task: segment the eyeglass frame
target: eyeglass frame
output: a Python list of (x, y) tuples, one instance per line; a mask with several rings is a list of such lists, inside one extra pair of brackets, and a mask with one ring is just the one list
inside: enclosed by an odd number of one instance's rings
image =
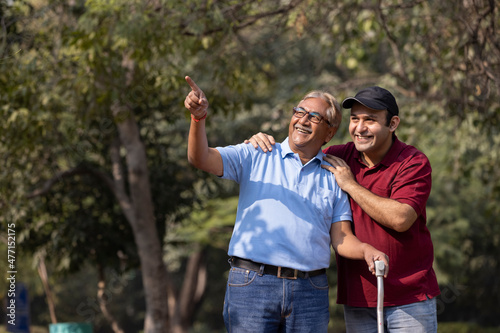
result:
[[(309, 112), (302, 107), (293, 107), (293, 116), (300, 119), (307, 115), (307, 119), (311, 122), (317, 124), (321, 123), (323, 121), (329, 126), (331, 126), (330, 122), (318, 112), (314, 111)], [(301, 116), (297, 116), (297, 112), (303, 112), (305, 113)], [(318, 122), (313, 121), (312, 119), (318, 119), (314, 117), (318, 117), (320, 118)]]

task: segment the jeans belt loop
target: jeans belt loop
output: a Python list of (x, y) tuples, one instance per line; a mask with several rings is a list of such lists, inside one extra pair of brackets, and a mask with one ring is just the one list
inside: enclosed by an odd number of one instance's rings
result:
[(263, 276), (264, 274), (265, 265), (263, 264), (261, 264), (258, 273), (259, 276)]

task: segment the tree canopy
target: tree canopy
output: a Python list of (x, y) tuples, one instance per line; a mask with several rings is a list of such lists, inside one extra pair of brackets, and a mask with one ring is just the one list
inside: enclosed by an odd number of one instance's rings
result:
[[(171, 330), (190, 327), (197, 307), (203, 300), (196, 292), (204, 289), (202, 269), (187, 279), (188, 258), (206, 263), (200, 254), (208, 248), (223, 249), (231, 230), (231, 211), (235, 206), (236, 187), (192, 169), (187, 163), (186, 148), (189, 115), (181, 103), (189, 90), (183, 77), (190, 74), (210, 98), (209, 141), (212, 146), (237, 143), (262, 130), (284, 139), (292, 105), (311, 89), (327, 89), (340, 100), (369, 85), (381, 85), (394, 92), (401, 110), (402, 123), (396, 134), (408, 143), (419, 147), (429, 158), (433, 168), (433, 189), (428, 204), (428, 219), (435, 246), (436, 268), (443, 291), (452, 286), (456, 297), (441, 300), (441, 320), (465, 319), (488, 325), (500, 325), (495, 306), (500, 300), (500, 232), (496, 217), (500, 215), (500, 173), (496, 167), (500, 162), (500, 20), (497, 0), (465, 0), (458, 3), (427, 0), (374, 0), (370, 1), (282, 0), (237, 1), (231, 0), (126, 0), (27, 0), (1, 2), (0, 70), (0, 153), (4, 160), (0, 180), (0, 218), (4, 234), (8, 223), (16, 223), (17, 245), (27, 253), (47, 256), (55, 272), (68, 274), (82, 270), (86, 265), (111, 268), (123, 273), (137, 269), (156, 271), (151, 282), (142, 280), (147, 296), (146, 314), (169, 322)], [(149, 283), (157, 284), (169, 280), (168, 293), (148, 298)], [(344, 122), (331, 144), (348, 141)], [(153, 311), (162, 307), (161, 298), (168, 299), (169, 314)], [(159, 331), (151, 326), (145, 325), (147, 332)]]

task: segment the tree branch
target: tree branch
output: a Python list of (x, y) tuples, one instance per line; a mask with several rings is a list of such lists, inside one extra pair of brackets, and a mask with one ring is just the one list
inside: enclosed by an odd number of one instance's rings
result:
[(116, 319), (111, 313), (108, 308), (108, 302), (111, 297), (106, 295), (106, 292), (108, 292), (105, 274), (102, 265), (97, 265), (98, 277), (98, 286), (97, 297), (99, 301), (99, 306), (103, 315), (110, 324), (114, 333), (122, 333), (124, 332), (120, 325)]
[[(270, 17), (286, 13), (293, 9), (303, 2), (305, 1), (303, 0), (292, 1), (292, 2), (286, 6), (278, 9), (266, 12), (259, 13), (250, 16), (239, 18), (235, 17), (231, 19), (234, 22), (240, 22), (240, 24), (233, 26), (232, 29), (235, 32), (247, 27), (256, 23), (263, 18)], [(200, 35), (210, 35), (224, 30), (224, 27), (220, 27), (205, 31)], [(193, 33), (186, 31), (183, 34), (187, 36), (197, 36), (198, 34)], [(188, 26), (186, 25), (182, 25), (181, 28), (183, 30)]]
[(35, 197), (44, 195), (49, 192), (52, 187), (59, 181), (65, 178), (68, 178), (77, 175), (88, 174), (93, 176), (100, 180), (109, 188), (114, 192), (116, 191), (115, 187), (112, 180), (102, 172), (99, 171), (84, 165), (80, 165), (76, 167), (62, 172), (57, 174), (52, 178), (48, 180), (39, 188), (28, 194), (26, 198), (30, 199)]
[(85, 165), (80, 165), (76, 167), (59, 173), (47, 181), (39, 188), (28, 194), (26, 197), (30, 199), (47, 194), (56, 183), (72, 176), (88, 174), (99, 180), (109, 188), (117, 200), (124, 213), (125, 217), (130, 221), (134, 221), (134, 216), (131, 203), (125, 189), (125, 182), (121, 166), (119, 152), (120, 140), (115, 140), (112, 145), (110, 152), (112, 162), (113, 174), (113, 180), (104, 173), (100, 171)]
[(386, 18), (382, 11), (382, 7), (381, 0), (378, 0), (378, 6), (374, 8), (380, 20), (382, 27), (386, 34), (393, 53), (395, 59), (397, 63), (396, 74), (408, 84), (413, 87), (412, 81), (408, 77), (405, 67), (402, 54), (401, 53), (396, 39), (389, 29), (387, 25)]
[(118, 201), (127, 219), (131, 223), (133, 223), (135, 218), (132, 206), (130, 199), (127, 194), (125, 187), (125, 175), (124, 175), (119, 151), (121, 146), (120, 140), (117, 137), (112, 143), (110, 149), (110, 154), (112, 166), (112, 171), (114, 183), (114, 194)]
[(55, 309), (55, 305), (53, 295), (50, 286), (47, 270), (45, 263), (45, 254), (40, 254), (38, 257), (37, 271), (42, 282), (43, 288), (45, 292), (51, 320), (52, 323), (55, 324), (57, 323), (57, 319)]
[(179, 294), (178, 307), (176, 310), (179, 323), (183, 328), (187, 328), (190, 324), (189, 320), (193, 317), (196, 305), (200, 300), (204, 293), (206, 285), (206, 268), (204, 262), (204, 251), (198, 247), (195, 252), (189, 257), (184, 277), (184, 280)]

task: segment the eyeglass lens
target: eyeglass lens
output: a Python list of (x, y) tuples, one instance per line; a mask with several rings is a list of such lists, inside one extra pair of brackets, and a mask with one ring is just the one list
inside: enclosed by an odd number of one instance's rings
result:
[(308, 116), (308, 120), (314, 123), (320, 123), (323, 119), (323, 117), (319, 114), (316, 112), (309, 112), (304, 109), (300, 107), (294, 107), (293, 110), (294, 115), (298, 118), (302, 118), (306, 115)]

